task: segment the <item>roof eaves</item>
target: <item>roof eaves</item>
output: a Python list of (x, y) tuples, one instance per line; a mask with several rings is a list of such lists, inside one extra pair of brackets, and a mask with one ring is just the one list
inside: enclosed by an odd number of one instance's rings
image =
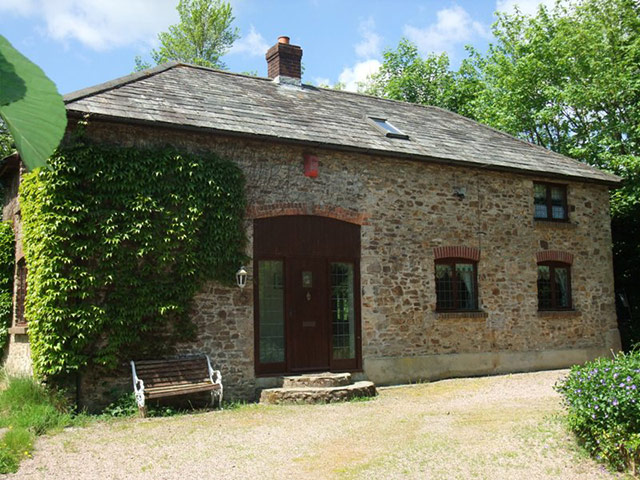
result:
[[(173, 123), (154, 120), (134, 119), (101, 114), (90, 114), (94, 119), (117, 123), (145, 125), (177, 130), (185, 130), (199, 132), (212, 132), (231, 137), (241, 137), (259, 140), (320, 147), (332, 150), (365, 153), (380, 156), (426, 161), (442, 164), (467, 167), (484, 170), (505, 171), (530, 176), (564, 179), (568, 181), (581, 181), (587, 183), (603, 184), (613, 188), (619, 188), (622, 181), (620, 177), (595, 169), (594, 170), (607, 175), (602, 177), (589, 177), (537, 170), (529, 170), (520, 168), (485, 164), (479, 164), (453, 158), (438, 157), (393, 151), (381, 150), (366, 147), (297, 139), (287, 137), (248, 132), (234, 131), (187, 125), (180, 125)], [(84, 116), (85, 112), (69, 110), (69, 113), (78, 117)]]

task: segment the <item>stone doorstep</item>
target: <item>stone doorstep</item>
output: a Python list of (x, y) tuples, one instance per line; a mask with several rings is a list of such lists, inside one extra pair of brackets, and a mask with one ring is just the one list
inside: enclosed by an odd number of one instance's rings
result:
[(372, 397), (377, 395), (376, 388), (372, 382), (366, 381), (361, 381), (350, 385), (331, 387), (298, 387), (266, 389), (261, 392), (260, 403), (265, 404), (319, 404), (346, 401), (358, 397)]
[(287, 376), (283, 377), (283, 388), (322, 387), (333, 387), (346, 386), (351, 384), (351, 373), (340, 373), (322, 372), (324, 373), (298, 375), (296, 376)]

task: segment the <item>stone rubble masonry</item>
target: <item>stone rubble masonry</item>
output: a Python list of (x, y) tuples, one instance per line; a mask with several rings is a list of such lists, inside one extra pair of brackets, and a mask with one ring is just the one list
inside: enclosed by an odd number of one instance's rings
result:
[[(248, 240), (246, 255), (253, 255), (253, 219), (276, 215), (323, 215), (361, 225), (361, 308), (363, 371), (358, 375), (378, 383), (393, 383), (451, 376), (559, 367), (619, 348), (614, 299), (608, 188), (604, 185), (567, 181), (569, 223), (537, 221), (533, 219), (533, 182), (557, 179), (415, 161), (302, 146), (154, 127), (90, 121), (86, 133), (98, 141), (141, 147), (170, 145), (195, 152), (213, 151), (236, 162), (246, 175), (247, 215), (245, 223)], [(254, 376), (253, 264), (246, 265), (250, 280), (244, 290), (209, 283), (194, 297), (192, 318), (200, 331), (196, 342), (179, 346), (182, 353), (204, 352), (210, 355), (214, 367), (222, 371), (226, 398), (256, 399), (256, 388), (269, 382)], [(436, 313), (434, 259), (450, 247), (478, 257), (478, 295), (480, 312)], [(572, 255), (572, 295), (575, 312), (539, 312), (537, 308), (537, 263), (546, 250)], [(310, 153), (319, 158), (319, 176), (312, 178), (303, 175), (303, 157)], [(465, 196), (455, 195), (464, 187)]]

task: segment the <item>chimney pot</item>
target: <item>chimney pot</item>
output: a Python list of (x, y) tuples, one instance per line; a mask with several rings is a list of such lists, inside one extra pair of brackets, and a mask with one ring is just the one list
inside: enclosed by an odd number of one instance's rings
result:
[(267, 62), (268, 72), (268, 77), (272, 79), (277, 83), (299, 86), (301, 85), (301, 65), (302, 49), (298, 46), (289, 44), (290, 38), (286, 36), (280, 36), (276, 44), (271, 47), (267, 52), (265, 57)]

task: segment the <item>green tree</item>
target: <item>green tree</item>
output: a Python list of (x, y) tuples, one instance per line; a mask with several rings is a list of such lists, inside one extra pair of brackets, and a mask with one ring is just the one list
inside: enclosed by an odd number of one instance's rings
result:
[(483, 86), (481, 82), (477, 59), (481, 58), (471, 47), (467, 47), (471, 57), (463, 61), (458, 71), (451, 70), (449, 57), (446, 53), (430, 54), (425, 57), (421, 57), (415, 44), (406, 39), (402, 39), (395, 50), (388, 49), (383, 54), (383, 63), (379, 71), (368, 79), (363, 89), (367, 94), (408, 102), (441, 107), (471, 118), (476, 118), (476, 99)]
[[(238, 29), (231, 26), (234, 19), (231, 5), (227, 2), (220, 0), (180, 0), (176, 8), (179, 14), (180, 22), (169, 27), (168, 32), (163, 32), (158, 35), (160, 46), (157, 50), (152, 50), (151, 56), (157, 65), (169, 61), (179, 61), (208, 67), (224, 69), (225, 65), (220, 58), (227, 52), (233, 43), (239, 36)], [(137, 56), (136, 61), (136, 71), (150, 66)]]
[(535, 17), (500, 14), (493, 30), (496, 41), (483, 59), (476, 55), (474, 61), (484, 87), (478, 93), (476, 115), (481, 121), (530, 141), (597, 166), (623, 174), (628, 157), (638, 155), (640, 143), (640, 5), (633, 0), (586, 0), (575, 5), (567, 0), (562, 0), (551, 12), (542, 6)]
[(438, 55), (432, 54), (423, 59), (419, 54), (416, 45), (406, 39), (402, 39), (395, 50), (388, 49), (383, 52), (383, 63), (378, 73), (372, 75), (369, 81), (364, 87), (365, 93), (372, 95), (413, 103), (432, 105), (452, 109), (452, 91), (455, 80), (454, 74), (450, 69), (449, 59), (446, 53)]
[[(66, 128), (66, 111), (62, 98), (57, 91), (55, 84), (47, 77), (41, 69), (30, 61), (14, 48), (7, 39), (0, 35), (0, 155), (12, 152), (14, 143), (24, 163), (30, 168), (47, 165), (47, 160), (61, 140)], [(11, 136), (14, 142), (9, 142), (7, 131)]]

